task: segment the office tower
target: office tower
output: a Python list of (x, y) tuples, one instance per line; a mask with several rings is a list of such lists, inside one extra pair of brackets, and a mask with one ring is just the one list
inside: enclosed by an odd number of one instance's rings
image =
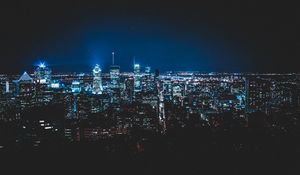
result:
[(140, 92), (142, 89), (141, 82), (141, 78), (140, 65), (138, 64), (134, 64), (134, 92)]
[(124, 89), (125, 93), (124, 98), (123, 100), (128, 102), (132, 102), (132, 101), (134, 94), (134, 78), (132, 77), (127, 77), (124, 82), (125, 86), (125, 91)]
[(37, 68), (34, 73), (36, 78), (36, 81), (41, 84), (49, 84), (51, 81), (51, 74), (52, 72), (50, 68), (45, 65), (45, 63), (40, 63), (40, 64)]
[(29, 76), (27, 72), (24, 72), (22, 76), (17, 80), (13, 81), (16, 83), (17, 89), (17, 94), (22, 96), (26, 96), (33, 95), (34, 93), (34, 84), (33, 79)]
[(76, 96), (77, 110), (77, 114), (78, 118), (82, 119), (86, 119), (88, 116), (91, 110), (91, 105), (90, 100), (87, 95), (88, 94), (86, 94), (82, 92)]
[(159, 96), (159, 106), (158, 104), (159, 109), (158, 113), (159, 117), (159, 125), (160, 123), (162, 133), (165, 133), (166, 131), (166, 119), (165, 112), (164, 99), (163, 90), (159, 90), (158, 94)]
[(151, 74), (151, 69), (148, 65), (146, 68), (145, 66), (145, 72), (143, 77), (142, 78), (142, 88), (144, 92), (154, 92), (155, 90), (155, 83), (154, 78)]
[(76, 100), (77, 96), (74, 94), (70, 93), (68, 94), (64, 97), (65, 113), (65, 118), (70, 119), (76, 119), (77, 117), (77, 104)]
[(75, 95), (80, 93), (81, 92), (81, 88), (80, 81), (76, 80), (75, 79), (72, 83), (71, 87), (72, 93), (76, 94)]
[(165, 100), (170, 100), (168, 101), (172, 100), (172, 90), (173, 92), (172, 87), (172, 83), (171, 78), (166, 78), (162, 80), (162, 85), (163, 93)]
[(9, 86), (9, 82), (7, 80), (6, 82), (6, 88), (5, 92), (8, 93), (10, 92)]
[(33, 79), (26, 73), (28, 72), (24, 72), (22, 76), (17, 80), (14, 81), (16, 85), (16, 94), (20, 100), (21, 108), (22, 109), (27, 108), (25, 107), (30, 107), (34, 106), (35, 102), (34, 104), (33, 98), (35, 94), (35, 87)]
[(114, 89), (115, 88), (119, 88), (120, 84), (119, 85), (120, 81), (120, 66), (114, 64), (114, 55), (115, 55), (113, 51), (112, 54), (112, 65), (110, 67), (110, 88)]
[(96, 64), (95, 68), (93, 70), (93, 77), (94, 75), (93, 82), (92, 93), (97, 95), (102, 94), (103, 90), (102, 81), (101, 74), (101, 70), (98, 64)]

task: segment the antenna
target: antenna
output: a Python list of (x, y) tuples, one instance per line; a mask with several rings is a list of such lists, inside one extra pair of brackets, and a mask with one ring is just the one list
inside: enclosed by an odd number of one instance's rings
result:
[(114, 65), (114, 57), (115, 53), (113, 51), (112, 53), (112, 65)]
[(133, 63), (135, 66), (135, 56), (133, 56)]

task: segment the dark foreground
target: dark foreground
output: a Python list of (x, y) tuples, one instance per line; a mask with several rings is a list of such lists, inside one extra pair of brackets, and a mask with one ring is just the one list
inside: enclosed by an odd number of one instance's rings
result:
[(49, 173), (56, 174), (71, 174), (75, 173), (84, 174), (176, 174), (300, 174), (300, 149), (299, 138), (297, 134), (291, 135), (271, 135), (262, 130), (263, 129), (247, 131), (247, 133), (243, 130), (215, 132), (211, 135), (211, 130), (200, 129), (202, 130), (183, 130), (173, 131), (164, 136), (157, 134), (149, 134), (145, 133), (129, 137), (122, 136), (108, 140), (94, 142), (64, 143), (58, 142), (56, 143), (50, 142), (37, 148), (27, 147), (23, 144), (21, 148), (6, 149), (1, 151), (1, 166), (3, 170), (6, 169), (10, 172), (16, 172), (24, 174), (31, 172), (39, 174)]

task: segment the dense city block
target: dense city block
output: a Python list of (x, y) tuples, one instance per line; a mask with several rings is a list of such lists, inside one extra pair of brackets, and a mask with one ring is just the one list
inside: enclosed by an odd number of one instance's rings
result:
[(131, 159), (141, 156), (165, 155), (184, 159), (185, 154), (206, 155), (208, 154), (277, 152), (287, 150), (293, 153), (299, 153), (299, 146), (297, 142), (299, 138), (300, 78), (299, 74), (270, 74), (234, 73), (169, 72), (162, 73), (158, 70), (152, 71), (149, 66), (144, 67), (134, 63), (133, 72), (120, 72), (120, 66), (112, 64), (109, 73), (102, 73), (100, 65), (96, 65), (89, 73), (60, 73), (52, 72), (51, 68), (41, 63), (34, 71), (25, 72), (21, 75), (1, 75), (0, 128), (0, 152), (5, 153), (25, 153), (29, 151), (76, 153), (96, 152), (108, 159)]

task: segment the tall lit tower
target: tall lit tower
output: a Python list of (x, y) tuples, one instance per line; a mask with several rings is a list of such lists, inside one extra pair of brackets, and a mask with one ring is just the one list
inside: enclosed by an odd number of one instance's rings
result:
[(6, 81), (6, 88), (5, 93), (9, 93), (10, 91), (9, 85), (9, 81)]
[(119, 88), (120, 74), (120, 66), (114, 64), (115, 60), (114, 55), (115, 57), (115, 53), (113, 51), (112, 53), (112, 65), (110, 67), (110, 78), (111, 82), (110, 83), (110, 88)]
[(49, 84), (51, 81), (51, 74), (52, 72), (50, 68), (45, 65), (45, 63), (40, 63), (35, 71), (35, 76), (37, 80), (40, 84)]
[(140, 65), (138, 64), (134, 64), (134, 92), (140, 92), (142, 90), (141, 79)]
[(95, 94), (100, 95), (98, 94), (102, 94), (103, 90), (101, 75), (101, 70), (98, 64), (96, 64), (95, 68), (93, 70), (93, 77), (94, 75), (93, 82), (92, 93)]

